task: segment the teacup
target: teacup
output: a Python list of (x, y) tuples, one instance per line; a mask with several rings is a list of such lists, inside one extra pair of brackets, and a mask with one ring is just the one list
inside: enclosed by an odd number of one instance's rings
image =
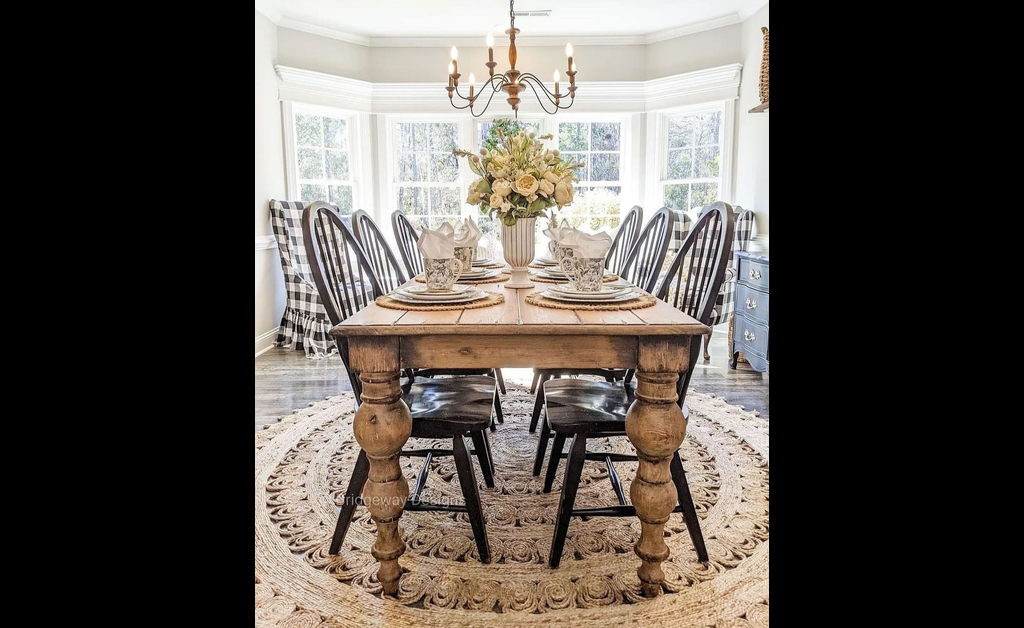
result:
[(476, 247), (455, 247), (454, 252), (455, 258), (461, 262), (463, 271), (467, 271), (471, 268), (473, 259), (476, 259)]
[(561, 264), (562, 259), (574, 257), (574, 248), (557, 244), (554, 249), (553, 259), (557, 264)]
[(428, 292), (450, 292), (463, 268), (462, 262), (455, 258), (424, 258), (424, 274)]
[(602, 288), (605, 261), (603, 257), (596, 258), (564, 257), (560, 263), (560, 267), (570, 280), (571, 285), (581, 292), (600, 292)]

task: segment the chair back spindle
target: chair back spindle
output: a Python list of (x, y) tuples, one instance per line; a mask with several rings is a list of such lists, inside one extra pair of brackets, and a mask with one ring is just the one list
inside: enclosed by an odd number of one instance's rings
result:
[(396, 210), (392, 215), (392, 225), (397, 245), (406, 269), (411, 278), (423, 272), (423, 262), (417, 246), (418, 238), (418, 233), (409, 220), (401, 210)]
[(368, 213), (362, 210), (358, 210), (352, 216), (352, 229), (356, 239), (362, 248), (383, 290), (387, 293), (396, 289), (406, 282), (406, 277), (400, 264), (388, 244), (383, 234)]
[(621, 270), (618, 274), (635, 285), (649, 292), (653, 292), (662, 270), (668, 249), (675, 219), (674, 213), (669, 208), (663, 208), (656, 212), (641, 233), (622, 266)]
[(643, 219), (643, 209), (639, 206), (634, 206), (622, 221), (609, 249), (606, 258), (605, 268), (612, 272), (619, 273), (623, 266), (625, 261), (638, 238)]

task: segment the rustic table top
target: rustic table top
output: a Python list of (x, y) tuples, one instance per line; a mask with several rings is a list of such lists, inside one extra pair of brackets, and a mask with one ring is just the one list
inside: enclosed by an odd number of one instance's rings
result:
[(541, 335), (550, 334), (647, 336), (670, 335), (702, 335), (710, 332), (709, 328), (682, 312), (659, 300), (653, 307), (631, 310), (603, 311), (554, 309), (528, 304), (525, 299), (531, 293), (545, 290), (547, 286), (542, 284), (532, 289), (507, 289), (501, 284), (486, 284), (476, 286), (489, 292), (504, 293), (504, 303), (484, 308), (435, 311), (410, 311), (390, 309), (371, 304), (332, 329), (332, 335), (354, 336), (495, 335)]

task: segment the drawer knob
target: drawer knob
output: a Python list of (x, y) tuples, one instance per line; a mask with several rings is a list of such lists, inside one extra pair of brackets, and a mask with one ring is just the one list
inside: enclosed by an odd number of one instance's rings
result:
[(761, 274), (759, 270), (751, 269), (750, 269), (748, 274), (751, 279), (758, 280), (761, 278)]
[(744, 339), (748, 341), (754, 341), (755, 337), (754, 333), (753, 333), (748, 330), (744, 330)]
[(745, 305), (747, 309), (755, 309), (757, 308), (757, 304), (756, 300), (753, 300), (749, 298), (747, 298), (745, 302)]

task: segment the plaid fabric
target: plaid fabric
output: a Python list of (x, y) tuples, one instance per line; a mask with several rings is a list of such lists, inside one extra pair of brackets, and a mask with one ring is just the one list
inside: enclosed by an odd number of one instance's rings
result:
[[(716, 302), (709, 325), (713, 326), (726, 322), (734, 310), (734, 305), (736, 282), (736, 272), (734, 266), (735, 252), (748, 250), (754, 227), (754, 212), (736, 206), (733, 243), (724, 281)], [(677, 218), (667, 258), (667, 264), (672, 259), (681, 247), (692, 226), (693, 222), (682, 210), (673, 210)]]
[(312, 278), (303, 243), (301, 220), (304, 207), (302, 202), (270, 200), (270, 209), (273, 230), (277, 240), (284, 277), (287, 300), (275, 345), (293, 349), (304, 350), (307, 357), (316, 358), (326, 357), (336, 350), (336, 345), (328, 333), (332, 326), (329, 321)]

